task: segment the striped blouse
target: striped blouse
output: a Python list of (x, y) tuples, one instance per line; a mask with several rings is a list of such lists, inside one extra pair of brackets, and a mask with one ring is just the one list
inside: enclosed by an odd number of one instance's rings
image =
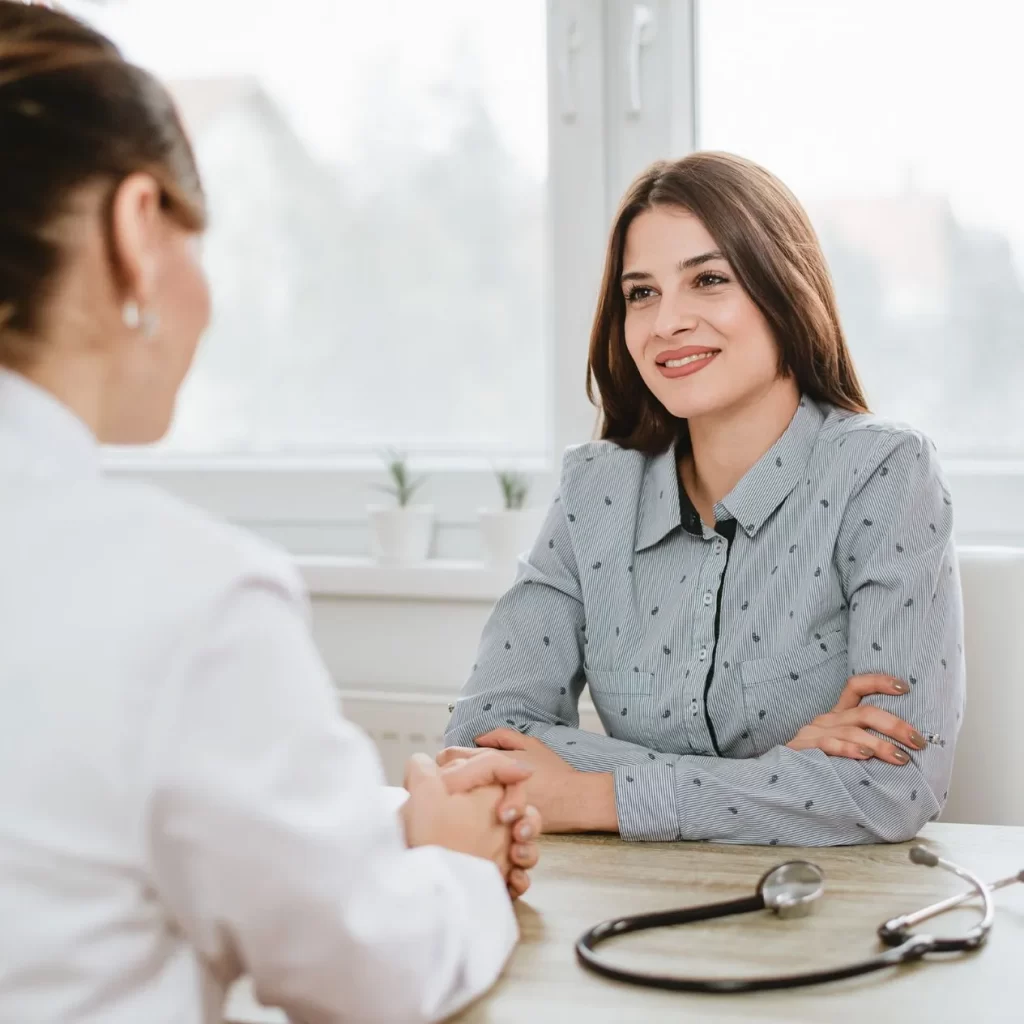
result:
[[(906, 840), (942, 811), (964, 702), (962, 608), (949, 497), (932, 443), (915, 431), (804, 399), (785, 433), (715, 508), (717, 530), (703, 524), (679, 482), (675, 449), (655, 458), (602, 441), (571, 448), (564, 457), (560, 486), (540, 535), (486, 624), (474, 670), (457, 703), (445, 739), (462, 746), (495, 727), (512, 727), (539, 739), (577, 769), (613, 773), (620, 834), (631, 840), (694, 840), (760, 844), (827, 845)], [(802, 726), (833, 707), (850, 675), (881, 672), (909, 682), (910, 693), (865, 698), (909, 722), (930, 741), (904, 765), (847, 759), (784, 746)], [(587, 685), (607, 735), (579, 730), (578, 700)]]

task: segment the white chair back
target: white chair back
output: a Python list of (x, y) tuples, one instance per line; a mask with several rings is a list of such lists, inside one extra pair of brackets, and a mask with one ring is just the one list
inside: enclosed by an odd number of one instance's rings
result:
[(965, 615), (966, 709), (958, 742), (951, 785), (942, 821), (990, 824), (1024, 825), (1024, 549), (964, 547), (959, 552)]

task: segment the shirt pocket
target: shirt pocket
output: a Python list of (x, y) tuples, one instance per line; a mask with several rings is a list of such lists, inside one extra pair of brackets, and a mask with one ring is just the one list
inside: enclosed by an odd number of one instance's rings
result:
[(587, 667), (585, 671), (591, 697), (605, 730), (610, 736), (649, 746), (653, 727), (654, 678), (652, 673), (631, 669), (621, 670), (604, 670)]
[(838, 631), (823, 636), (810, 644), (763, 658), (745, 662), (740, 664), (745, 719), (756, 753), (761, 754), (774, 747), (788, 743), (800, 729), (818, 716), (832, 710), (848, 680), (847, 639), (844, 632)]

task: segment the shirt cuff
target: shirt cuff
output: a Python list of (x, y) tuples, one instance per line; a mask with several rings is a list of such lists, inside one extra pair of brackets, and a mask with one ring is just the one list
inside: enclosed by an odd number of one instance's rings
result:
[(682, 837), (676, 802), (675, 771), (673, 766), (665, 761), (648, 765), (628, 765), (613, 769), (616, 806), (621, 838), (628, 841), (674, 841)]

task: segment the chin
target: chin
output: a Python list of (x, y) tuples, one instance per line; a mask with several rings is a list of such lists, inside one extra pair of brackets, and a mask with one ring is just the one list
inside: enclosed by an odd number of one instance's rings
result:
[(733, 406), (736, 400), (732, 397), (694, 389), (689, 393), (690, 389), (677, 388), (667, 389), (661, 388), (662, 393), (655, 392), (655, 395), (668, 412), (676, 418), (690, 420), (722, 412)]

